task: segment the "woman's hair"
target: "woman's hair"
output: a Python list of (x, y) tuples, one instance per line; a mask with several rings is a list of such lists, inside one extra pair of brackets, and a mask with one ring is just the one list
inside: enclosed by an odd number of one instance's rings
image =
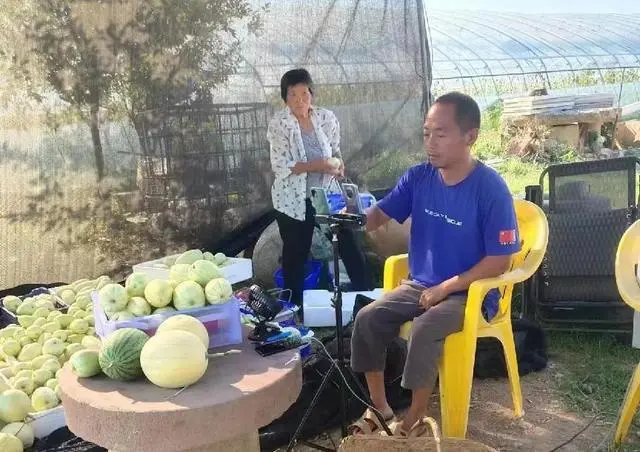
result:
[(281, 95), (282, 99), (286, 102), (288, 90), (289, 87), (294, 86), (299, 84), (303, 84), (307, 85), (311, 94), (313, 95), (313, 83), (310, 73), (305, 69), (294, 69), (287, 72), (282, 76), (280, 84), (281, 90)]

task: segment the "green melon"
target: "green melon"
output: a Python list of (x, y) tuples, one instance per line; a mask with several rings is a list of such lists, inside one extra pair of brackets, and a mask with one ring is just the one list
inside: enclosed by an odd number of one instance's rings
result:
[(186, 251), (179, 256), (175, 261), (174, 265), (177, 264), (186, 264), (190, 265), (194, 263), (199, 260), (203, 260), (203, 254), (201, 250), (197, 249), (193, 249)]
[(140, 330), (132, 328), (122, 328), (111, 334), (103, 343), (99, 355), (99, 364), (104, 374), (113, 379), (125, 381), (135, 379), (143, 375), (140, 362), (140, 357), (143, 346), (149, 340), (149, 336), (144, 332)]

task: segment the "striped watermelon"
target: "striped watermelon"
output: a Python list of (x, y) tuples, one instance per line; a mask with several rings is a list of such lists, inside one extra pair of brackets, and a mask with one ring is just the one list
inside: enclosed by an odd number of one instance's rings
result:
[(122, 328), (111, 334), (103, 343), (99, 355), (99, 363), (102, 370), (108, 377), (117, 380), (132, 380), (143, 375), (140, 362), (140, 357), (143, 346), (148, 341), (149, 337), (146, 333), (140, 330), (132, 328)]

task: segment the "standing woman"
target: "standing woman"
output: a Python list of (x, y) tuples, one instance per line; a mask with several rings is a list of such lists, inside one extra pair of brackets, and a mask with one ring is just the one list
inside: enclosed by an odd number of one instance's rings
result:
[[(310, 74), (304, 69), (295, 69), (285, 73), (281, 80), (281, 97), (287, 106), (275, 115), (269, 125), (267, 136), (270, 146), (270, 159), (275, 178), (272, 189), (272, 201), (277, 214), (276, 218), (283, 243), (282, 264), (285, 288), (291, 290), (291, 301), (302, 307), (306, 260), (310, 251), (315, 223), (315, 211), (310, 200), (312, 187), (327, 187), (332, 177), (344, 175), (344, 166), (340, 150), (340, 128), (338, 120), (333, 112), (312, 105), (313, 83)], [(345, 229), (339, 236), (339, 251), (352, 284), (352, 290), (369, 290), (373, 286), (371, 273), (367, 268), (365, 257), (359, 248), (352, 232)], [(332, 158), (339, 159), (337, 166)]]

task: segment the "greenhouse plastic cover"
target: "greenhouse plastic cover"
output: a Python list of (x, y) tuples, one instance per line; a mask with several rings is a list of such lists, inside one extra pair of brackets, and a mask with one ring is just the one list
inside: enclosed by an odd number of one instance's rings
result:
[(288, 68), (307, 67), (315, 82), (315, 104), (334, 110), (341, 124), (341, 145), (349, 177), (366, 189), (391, 188), (404, 170), (422, 159), (422, 119), (431, 88), (434, 96), (451, 89), (465, 90), (485, 105), (505, 95), (521, 94), (535, 88), (621, 91), (622, 104), (640, 100), (636, 83), (640, 62), (640, 15), (522, 15), (493, 13), (424, 11), (421, 0), (277, 0), (269, 3), (243, 0), (174, 2), (121, 0), (106, 2), (60, 0), (61, 9), (39, 11), (45, 2), (7, 0), (0, 15), (0, 146), (0, 289), (25, 283), (67, 281), (104, 274), (124, 276), (134, 264), (195, 247), (216, 248), (230, 235), (270, 211), (271, 176), (266, 128), (274, 112), (283, 107), (279, 92), (279, 79)]

